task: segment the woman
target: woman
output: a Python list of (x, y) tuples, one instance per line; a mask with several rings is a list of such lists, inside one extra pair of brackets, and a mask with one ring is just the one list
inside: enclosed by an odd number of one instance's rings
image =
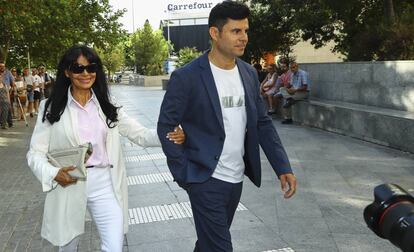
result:
[(26, 101), (27, 96), (26, 89), (27, 87), (23, 77), (22, 78), (22, 73), (21, 69), (17, 69), (17, 74), (15, 78), (15, 82), (16, 94), (15, 92), (16, 105), (18, 113), (16, 114), (20, 115), (18, 117), (19, 120), (24, 120), (25, 113)]
[(268, 113), (271, 114), (275, 112), (275, 110), (273, 107), (273, 96), (277, 91), (277, 87), (276, 82), (278, 77), (277, 74), (276, 70), (276, 66), (275, 64), (271, 64), (267, 67), (268, 73), (266, 77), (261, 84), (261, 93), (264, 98), (266, 98), (266, 100), (268, 104)]
[[(128, 201), (126, 172), (121, 150), (120, 135), (125, 136), (135, 143), (145, 147), (161, 145), (155, 131), (148, 129), (126, 115), (121, 107), (115, 106), (113, 100), (109, 96), (108, 87), (100, 58), (93, 50), (80, 44), (69, 49), (62, 58), (58, 66), (56, 83), (49, 99), (42, 101), (27, 157), (29, 166), (42, 184), (43, 191), (48, 192), (46, 198), (41, 235), (55, 245), (60, 246), (60, 251), (76, 251), (80, 236), (84, 232), (85, 212), (88, 207), (100, 234), (102, 251), (118, 252), (122, 251), (123, 237), (128, 228)], [(54, 167), (47, 160), (45, 153), (77, 146), (90, 141), (93, 146), (92, 156), (86, 161), (87, 171), (87, 181), (76, 180), (67, 173), (76, 167)], [(177, 126), (175, 132), (171, 132), (166, 136), (176, 143), (184, 142), (185, 137), (182, 131)]]
[(10, 110), (12, 118), (16, 118), (15, 110), (14, 109), (14, 105), (16, 93), (16, 90), (15, 81), (17, 77), (17, 69), (14, 67), (10, 69), (11, 75), (12, 73), (13, 79), (14, 81), (9, 90), (10, 102), (11, 105), (10, 106), (11, 109)]

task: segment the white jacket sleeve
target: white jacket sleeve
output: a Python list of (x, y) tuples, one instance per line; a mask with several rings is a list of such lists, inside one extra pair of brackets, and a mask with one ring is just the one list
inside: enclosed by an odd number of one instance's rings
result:
[(140, 124), (140, 123), (127, 115), (121, 107), (118, 112), (118, 120), (119, 120), (118, 124), (120, 135), (128, 137), (128, 139), (137, 144), (144, 147), (161, 147), (161, 144), (155, 129), (149, 129)]
[(49, 148), (50, 134), (51, 126), (48, 121), (42, 122), (42, 118), (44, 110), (45, 102), (47, 100), (43, 100), (40, 105), (39, 112), (37, 120), (32, 136), (30, 144), (30, 148), (27, 154), (27, 158), (28, 164), (34, 174), (41, 183), (42, 185), (43, 192), (47, 192), (53, 189), (57, 186), (57, 182), (54, 180), (59, 170), (59, 168), (52, 166), (48, 161), (46, 157), (46, 153), (48, 152)]

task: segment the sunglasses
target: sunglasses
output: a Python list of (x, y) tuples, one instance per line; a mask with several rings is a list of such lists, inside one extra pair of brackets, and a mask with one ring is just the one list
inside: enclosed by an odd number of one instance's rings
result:
[(89, 73), (96, 73), (98, 69), (98, 65), (96, 63), (92, 63), (90, 64), (85, 66), (83, 65), (75, 64), (71, 65), (71, 67), (69, 69), (72, 73), (79, 74), (83, 73), (85, 70)]

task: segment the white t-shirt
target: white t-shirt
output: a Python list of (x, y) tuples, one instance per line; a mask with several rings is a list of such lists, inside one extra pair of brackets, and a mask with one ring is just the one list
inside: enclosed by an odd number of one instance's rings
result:
[(27, 86), (28, 85), (33, 85), (34, 79), (32, 75), (27, 75), (29, 76), (23, 76), (23, 79)]
[(37, 87), (32, 90), (40, 92), (39, 84), (40, 86), (41, 82), (41, 79), (39, 75), (33, 75), (33, 85), (37, 86), (39, 87)]
[(224, 141), (223, 151), (222, 152), (217, 166), (212, 176), (217, 179), (232, 183), (238, 183), (243, 181), (245, 165), (243, 160), (244, 152), (244, 143), (246, 131), (247, 118), (245, 104), (245, 94), (242, 82), (237, 66), (230, 70), (225, 70), (217, 67), (210, 62), (212, 72), (218, 93), (220, 101), (223, 118), (224, 128), (226, 137)]
[(20, 89), (18, 88), (24, 88), (24, 83), (21, 79), (21, 81), (15, 81), (16, 88)]

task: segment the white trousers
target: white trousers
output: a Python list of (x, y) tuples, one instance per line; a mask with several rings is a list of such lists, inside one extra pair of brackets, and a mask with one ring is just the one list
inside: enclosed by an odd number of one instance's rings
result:
[[(87, 170), (88, 171), (87, 178), (87, 207), (95, 223), (99, 233), (101, 241), (101, 251), (108, 252), (122, 252), (123, 240), (123, 215), (122, 210), (118, 203), (114, 194), (111, 179), (110, 168), (92, 168)], [(79, 235), (66, 245), (59, 248), (59, 252), (76, 252), (80, 239)]]

